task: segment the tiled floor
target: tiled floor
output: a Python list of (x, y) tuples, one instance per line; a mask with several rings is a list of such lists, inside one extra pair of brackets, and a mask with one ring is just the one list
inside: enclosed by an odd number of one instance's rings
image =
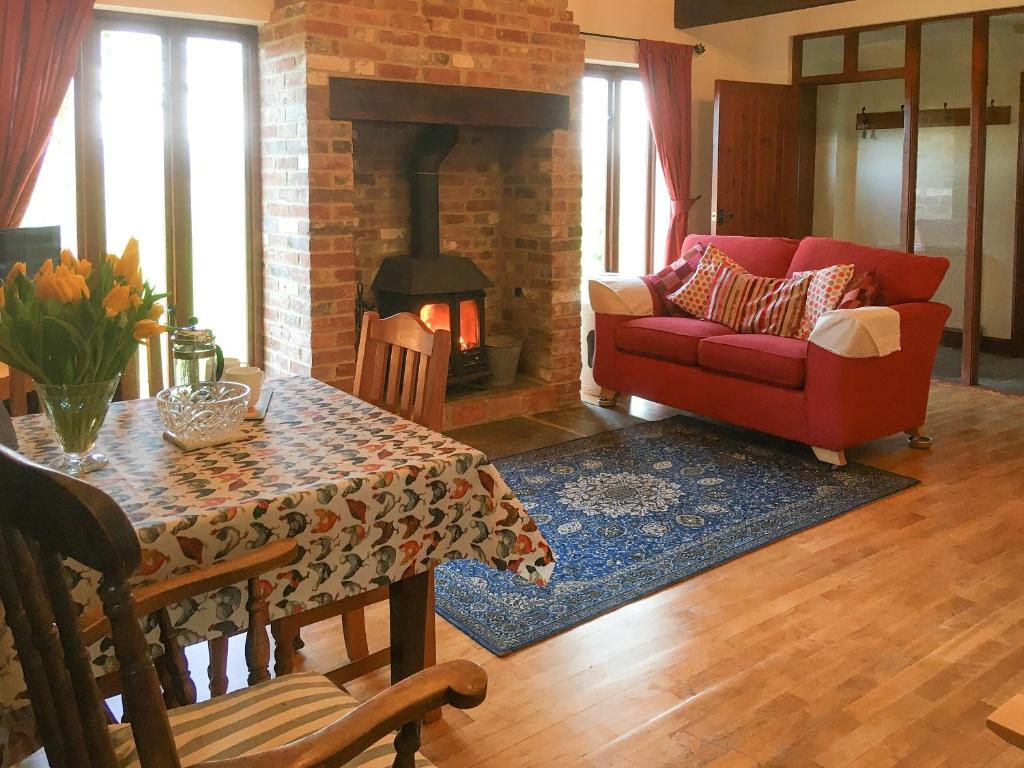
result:
[[(986, 387), (1011, 394), (1024, 395), (1024, 358), (1014, 358), (982, 353), (979, 362), (979, 384)], [(960, 377), (961, 350), (957, 348), (939, 347), (934, 373), (936, 377), (957, 381)]]
[(630, 426), (645, 421), (667, 418), (680, 411), (643, 400), (633, 398), (614, 409), (602, 408), (591, 402), (560, 410), (449, 431), (453, 438), (479, 449), (492, 458), (499, 458)]

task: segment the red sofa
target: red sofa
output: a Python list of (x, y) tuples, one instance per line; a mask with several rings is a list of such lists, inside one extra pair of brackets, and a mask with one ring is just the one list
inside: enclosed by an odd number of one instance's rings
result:
[(950, 308), (930, 301), (949, 267), (946, 259), (876, 249), (823, 238), (789, 239), (690, 235), (682, 251), (711, 242), (753, 274), (776, 277), (835, 264), (855, 264), (858, 273), (875, 268), (879, 277), (875, 303), (898, 311), (901, 324), (900, 351), (884, 357), (854, 359), (842, 357), (806, 341), (755, 334), (740, 335), (717, 323), (667, 315), (656, 299), (651, 317), (597, 314), (594, 379), (603, 389), (603, 403), (610, 404), (618, 393), (633, 395), (733, 424), (810, 445), (821, 460), (840, 465), (845, 463), (844, 449), (873, 439), (905, 431), (914, 441), (925, 421), (932, 366)]

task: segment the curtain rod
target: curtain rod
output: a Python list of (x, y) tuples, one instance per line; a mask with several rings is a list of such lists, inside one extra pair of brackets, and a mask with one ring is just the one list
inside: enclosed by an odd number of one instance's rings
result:
[[(581, 31), (582, 36), (606, 39), (627, 42), (639, 43), (640, 39), (631, 37)], [(698, 56), (703, 55), (706, 51), (706, 47), (703, 43), (699, 43), (694, 46), (694, 53)]]

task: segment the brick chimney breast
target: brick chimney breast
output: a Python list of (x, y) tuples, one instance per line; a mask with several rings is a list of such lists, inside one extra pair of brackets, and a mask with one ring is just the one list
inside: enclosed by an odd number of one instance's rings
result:
[(420, 129), (415, 125), (330, 119), (329, 82), (333, 76), (407, 82), (500, 88), (570, 96), (570, 130), (540, 131), (463, 127), (456, 147), (440, 169), (441, 249), (470, 257), (495, 285), (487, 293), (487, 331), (520, 333), (525, 339), (521, 371), (548, 385), (560, 405), (578, 401), (580, 365), (581, 196), (580, 107), (585, 47), (564, 0), (333, 0), (277, 0), (270, 22), (261, 29), (260, 54), (263, 183), (264, 321), (266, 364), (269, 375), (305, 374), (350, 389), (354, 373), (356, 284), (362, 281), (366, 294), (383, 258), (410, 252), (409, 154)]

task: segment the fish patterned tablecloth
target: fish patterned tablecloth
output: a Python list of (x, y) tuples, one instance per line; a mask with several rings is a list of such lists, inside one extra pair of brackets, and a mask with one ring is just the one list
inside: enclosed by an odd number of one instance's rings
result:
[[(296, 540), (299, 553), (295, 563), (264, 576), (273, 619), (312, 608), (407, 577), (450, 559), (474, 559), (544, 586), (554, 569), (554, 556), (531, 517), (484, 454), (317, 381), (298, 377), (268, 382), (273, 395), (265, 421), (244, 423), (248, 440), (186, 454), (165, 441), (153, 399), (113, 404), (97, 444), (110, 458), (110, 466), (85, 477), (119, 502), (137, 530), (144, 551), (138, 584), (150, 583), (224, 560), (282, 537)], [(188, 644), (244, 630), (247, 618), (243, 584), (174, 606), (169, 613)], [(3, 623), (0, 638), (0, 709), (28, 703), (9, 630)], [(21, 452), (42, 464), (56, 457), (58, 449), (43, 415), (15, 419)], [(97, 603), (98, 574), (69, 561), (74, 597), (85, 606)], [(113, 666), (112, 649), (105, 645), (93, 651), (98, 673)]]

